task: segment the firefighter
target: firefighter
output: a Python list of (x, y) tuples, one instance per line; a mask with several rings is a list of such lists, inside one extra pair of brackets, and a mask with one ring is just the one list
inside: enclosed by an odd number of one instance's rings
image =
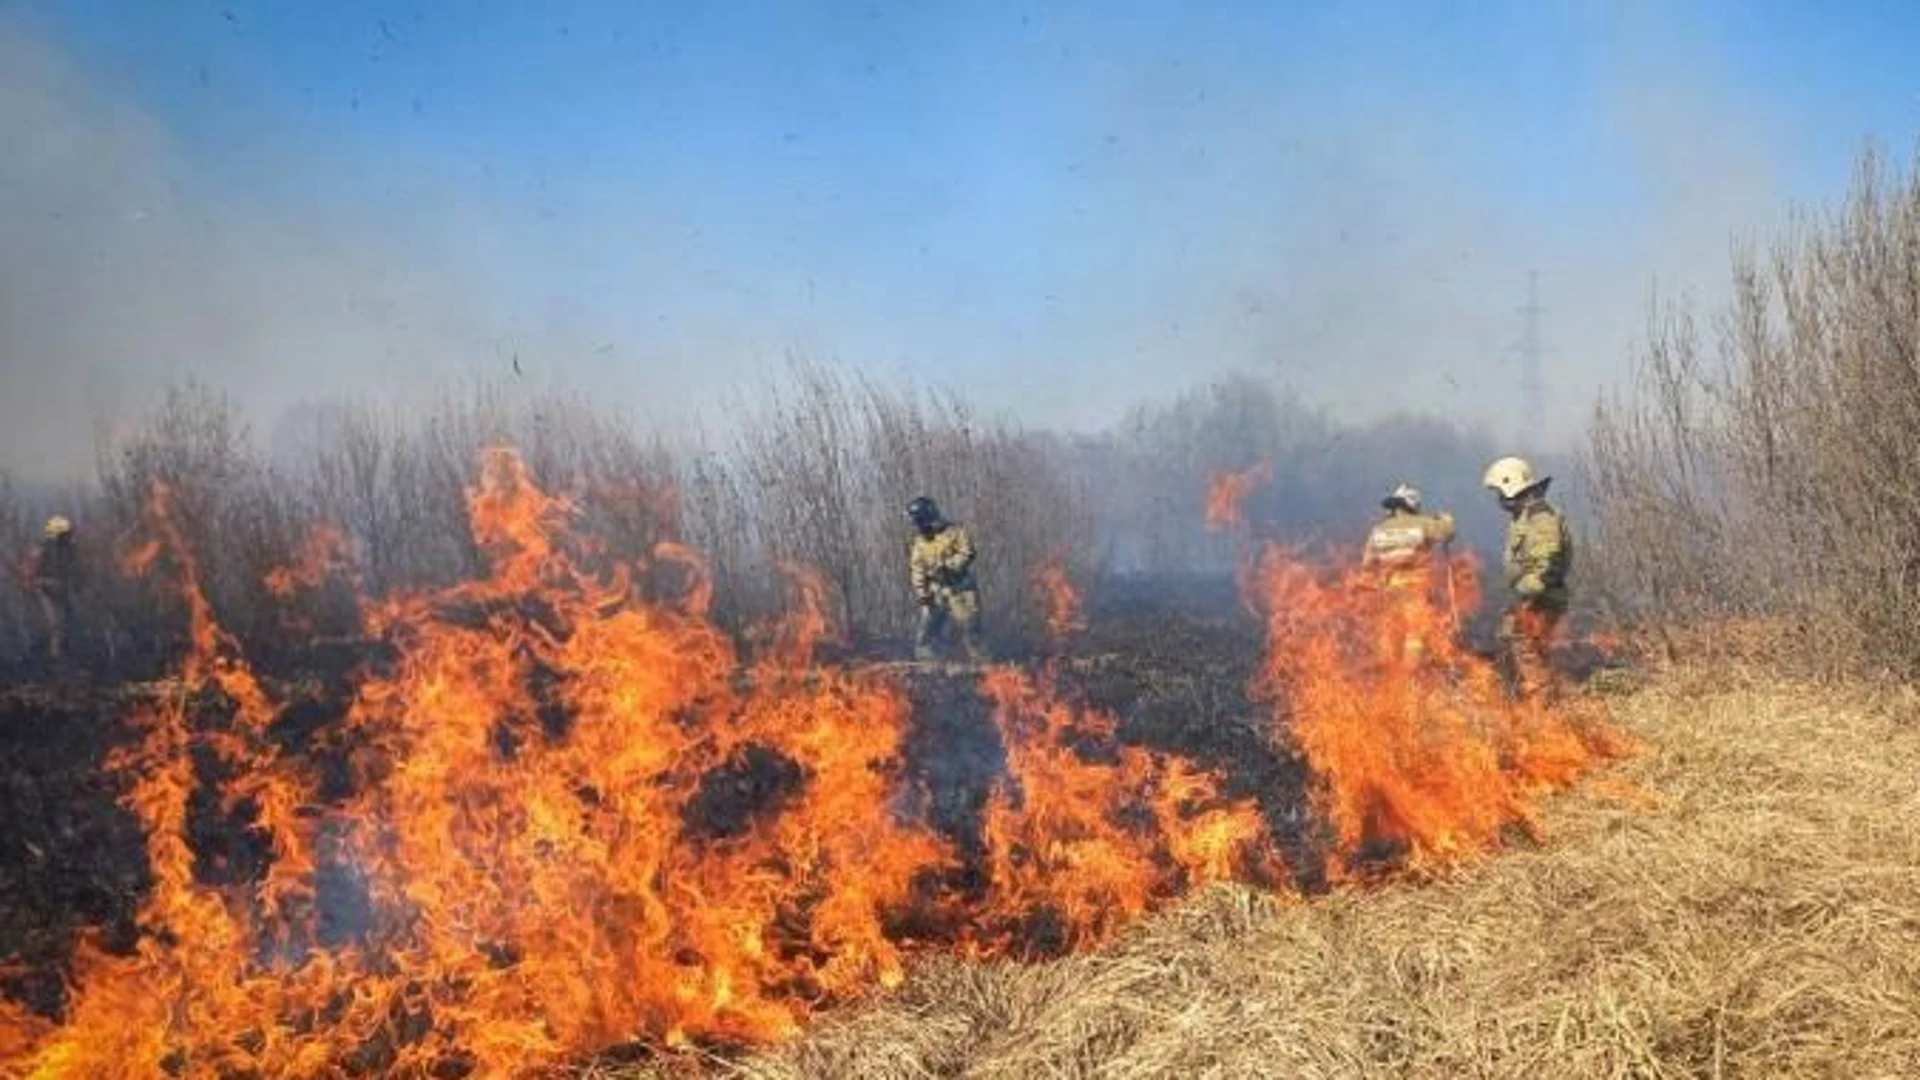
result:
[(906, 514), (915, 531), (909, 550), (910, 586), (920, 612), (915, 640), (915, 659), (932, 660), (936, 642), (950, 626), (956, 631), (969, 662), (980, 663), (980, 600), (973, 566), (977, 550), (965, 527), (946, 520), (933, 500), (922, 495), (909, 502)]
[(23, 576), (38, 602), (42, 616), (47, 660), (61, 662), (67, 655), (75, 602), (81, 583), (79, 560), (71, 523), (66, 517), (57, 515), (46, 520), (41, 541), (29, 553)]
[(1510, 516), (1504, 552), (1504, 577), (1509, 601), (1500, 626), (1501, 644), (1511, 663), (1517, 691), (1528, 700), (1553, 699), (1559, 690), (1548, 653), (1553, 635), (1569, 606), (1569, 574), (1573, 552), (1571, 532), (1563, 514), (1545, 500), (1551, 477), (1537, 476), (1529, 463), (1517, 457), (1505, 457), (1488, 466), (1482, 482), (1497, 494), (1501, 505)]
[(1369, 531), (1362, 557), (1362, 570), (1395, 601), (1389, 616), (1389, 634), (1382, 655), (1401, 654), (1407, 661), (1416, 663), (1426, 655), (1428, 629), (1435, 612), (1432, 589), (1436, 557), (1442, 557), (1455, 535), (1455, 520), (1450, 512), (1423, 513), (1420, 489), (1403, 481), (1380, 501), (1384, 514)]

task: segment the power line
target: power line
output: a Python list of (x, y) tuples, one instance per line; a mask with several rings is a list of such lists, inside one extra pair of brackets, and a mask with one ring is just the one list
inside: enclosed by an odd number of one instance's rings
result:
[(1546, 392), (1543, 369), (1543, 357), (1550, 351), (1541, 338), (1541, 320), (1545, 312), (1538, 299), (1538, 272), (1530, 270), (1528, 276), (1527, 302), (1519, 311), (1523, 321), (1522, 338), (1513, 349), (1519, 355), (1519, 371), (1518, 386), (1521, 410), (1520, 435), (1535, 447), (1540, 446), (1545, 437)]

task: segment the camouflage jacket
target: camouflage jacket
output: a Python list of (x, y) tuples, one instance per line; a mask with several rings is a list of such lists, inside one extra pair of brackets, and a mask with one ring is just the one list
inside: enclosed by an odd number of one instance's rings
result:
[(942, 595), (972, 591), (976, 588), (972, 567), (976, 553), (972, 538), (962, 526), (948, 522), (930, 536), (916, 534), (911, 544), (909, 554), (910, 584), (915, 600), (922, 605), (931, 603)]
[(1560, 608), (1568, 603), (1568, 579), (1573, 553), (1571, 532), (1563, 514), (1544, 501), (1534, 501), (1521, 508), (1511, 519), (1507, 532), (1504, 564), (1506, 585), (1511, 594), (1522, 601)]
[(1416, 584), (1424, 572), (1430, 568), (1433, 550), (1451, 541), (1455, 535), (1455, 524), (1451, 513), (1420, 514), (1396, 508), (1378, 521), (1370, 530), (1362, 556), (1362, 568), (1382, 573), (1387, 587), (1394, 588)]
[(29, 551), (23, 575), (32, 586), (43, 593), (64, 595), (76, 592), (82, 582), (77, 547), (70, 539), (49, 539), (42, 541)]

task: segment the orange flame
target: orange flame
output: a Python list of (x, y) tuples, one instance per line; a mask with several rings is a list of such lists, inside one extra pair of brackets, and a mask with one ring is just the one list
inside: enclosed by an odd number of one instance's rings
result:
[[(1055, 915), (1066, 945), (1096, 943), (1156, 901), (1193, 886), (1279, 864), (1256, 808), (1248, 802), (1228, 802), (1217, 796), (1214, 778), (1134, 747), (1118, 746), (1107, 761), (1084, 761), (1071, 747), (1078, 742), (1114, 747), (1114, 718), (1068, 705), (1047, 681), (1036, 682), (1015, 668), (990, 668), (981, 688), (995, 706), (995, 719), (1007, 748), (1012, 784), (994, 793), (986, 823), (994, 897), (988, 928), (1020, 926), (1040, 912)], [(1146, 810), (1145, 822), (1122, 817), (1129, 807)], [(989, 936), (990, 951), (1004, 951), (1008, 941)]]
[[(81, 946), (66, 1015), (0, 1043), (0, 1070), (49, 1077), (384, 1074), (509, 1077), (627, 1043), (775, 1039), (792, 1033), (815, 1007), (900, 980), (915, 927), (978, 955), (1036, 946), (1034, 922), (1045, 911), (1056, 947), (1100, 940), (1130, 916), (1185, 887), (1275, 861), (1255, 807), (1218, 798), (1215, 777), (1116, 742), (1113, 718), (1065, 704), (1050, 686), (1001, 669), (985, 681), (1009, 764), (982, 824), (985, 892), (959, 895), (943, 884), (962, 863), (953, 842), (913, 819), (902, 743), (912, 721), (904, 691), (875, 675), (817, 667), (813, 648), (833, 632), (824, 580), (804, 568), (787, 568), (798, 598), (764, 655), (748, 659), (705, 617), (711, 590), (697, 555), (663, 544), (654, 558), (688, 567), (694, 584), (677, 606), (636, 600), (624, 568), (589, 575), (576, 560), (566, 504), (541, 492), (515, 454), (489, 451), (468, 501), (475, 537), (490, 562), (478, 579), (369, 606), (367, 626), (396, 645), (398, 661), (363, 678), (336, 738), (347, 749), (351, 792), (323, 804), (305, 770), (274, 741), (278, 707), (216, 621), (160, 488), (147, 522), (177, 575), (193, 633), (181, 692), (142, 714), (140, 743), (108, 763), (130, 786), (126, 801), (145, 827), (156, 886), (141, 913), (145, 935), (131, 957)], [(272, 863), (250, 886), (214, 886), (197, 876), (185, 808), (203, 782), (272, 842)], [(357, 883), (367, 914), (347, 943), (320, 948), (314, 916), (321, 870)], [(214, 750), (223, 776), (198, 774), (193, 748)], [(230, 719), (207, 723), (206, 700), (232, 703)]]
[[(132, 957), (109, 956), (92, 939), (82, 941), (74, 962), (77, 996), (62, 1024), (22, 1054), (0, 1058), (0, 1065), (22, 1064), (28, 1076), (151, 1076), (163, 1061), (181, 1054), (190, 1075), (213, 1075), (244, 1060), (298, 1060), (279, 1056), (285, 1033), (258, 1024), (281, 1013), (302, 977), (283, 982), (244, 977), (251, 956), (283, 957), (311, 935), (312, 880), (317, 863), (303, 811), (309, 802), (307, 782), (276, 750), (267, 735), (278, 713), (217, 623), (201, 588), (199, 570), (174, 521), (170, 488), (154, 483), (144, 517), (155, 536), (123, 564), (147, 572), (163, 553), (171, 555), (189, 612), (191, 643), (180, 691), (136, 716), (142, 742), (108, 757), (108, 768), (133, 781), (122, 801), (146, 829), (153, 888), (140, 912), (146, 937)], [(247, 812), (270, 840), (275, 861), (250, 897), (226, 896), (197, 882), (187, 832), (187, 805), (196, 784), (188, 696), (212, 688), (234, 705), (230, 728), (199, 737), (238, 778), (221, 794), (226, 813)], [(180, 1029), (223, 1032), (224, 1039), (187, 1051), (173, 1036)], [(271, 923), (271, 933), (249, 934), (253, 919)], [(241, 1052), (232, 1040), (257, 1041), (258, 1050)]]
[(1041, 601), (1048, 640), (1056, 645), (1063, 644), (1071, 637), (1087, 628), (1087, 623), (1082, 613), (1080, 597), (1072, 582), (1062, 559), (1055, 557), (1043, 564), (1034, 576), (1034, 584)]
[[(1005, 759), (969, 850), (918, 820), (905, 746), (914, 721), (904, 689), (876, 674), (818, 666), (814, 648), (833, 634), (826, 582), (807, 568), (786, 568), (798, 599), (761, 654), (745, 658), (708, 617), (712, 586), (697, 554), (662, 544), (651, 558), (687, 568), (692, 585), (678, 604), (643, 603), (628, 566), (588, 573), (567, 504), (544, 493), (511, 450), (491, 450), (468, 500), (474, 536), (489, 561), (477, 579), (368, 606), (366, 623), (398, 656), (360, 681), (333, 740), (345, 751), (346, 791), (321, 798), (311, 762), (278, 744), (279, 707), (217, 623), (162, 487), (153, 492), (144, 567), (167, 555), (187, 604), (193, 644), (178, 692), (140, 712), (141, 741), (108, 759), (146, 833), (154, 885), (141, 910), (142, 939), (130, 956), (80, 942), (65, 1014), (45, 1024), (0, 1003), (0, 1074), (60, 1078), (388, 1075), (522, 1077), (623, 1045), (776, 1039), (793, 1033), (817, 1007), (899, 981), (911, 949), (946, 944), (977, 956), (1093, 945), (1156, 903), (1211, 880), (1273, 880), (1281, 864), (1257, 805), (1223, 796), (1221, 778), (1178, 759), (1122, 743), (1115, 716), (1069, 701), (1055, 675), (991, 667), (981, 685)], [(1616, 747), (1554, 711), (1506, 704), (1488, 667), (1437, 632), (1420, 664), (1391, 644), (1397, 631), (1437, 626), (1426, 613), (1269, 549), (1257, 565), (1270, 651), (1258, 685), (1319, 778), (1318, 803), (1346, 854), (1386, 841), (1425, 865), (1489, 846), (1505, 823), (1528, 820), (1536, 792), (1569, 782)], [(215, 784), (225, 811), (268, 839), (273, 860), (253, 883), (220, 886), (201, 879), (187, 831), (187, 807), (203, 784)], [(325, 943), (318, 923), (322, 877), (358, 894), (365, 916)], [(1070, 583), (1043, 575), (1056, 628), (1081, 623)]]
[(334, 527), (322, 525), (314, 529), (304, 538), (296, 552), (294, 562), (287, 566), (275, 568), (266, 575), (264, 583), (271, 595), (283, 602), (291, 599), (300, 591), (318, 589), (330, 573), (346, 566), (349, 548), (346, 535)]
[(154, 539), (150, 539), (125, 550), (118, 559), (118, 565), (122, 574), (132, 577), (141, 577), (146, 575), (161, 553), (162, 549), (161, 541)]
[[(1627, 749), (1620, 734), (1539, 702), (1510, 700), (1495, 665), (1467, 651), (1452, 631), (1454, 621), (1432, 592), (1379, 590), (1361, 570), (1322, 573), (1278, 546), (1267, 546), (1252, 577), (1267, 624), (1268, 654), (1256, 691), (1274, 704), (1278, 733), (1299, 747), (1318, 780), (1318, 808), (1337, 833), (1337, 859), (1380, 846), (1401, 850), (1413, 865), (1437, 866), (1491, 848), (1505, 826), (1536, 827), (1533, 798), (1543, 791), (1566, 786), (1593, 767)], [(1477, 566), (1464, 555), (1452, 567), (1455, 602), (1470, 607), (1478, 601)], [(1408, 649), (1409, 638), (1425, 647)]]
[(1242, 509), (1243, 503), (1253, 490), (1272, 479), (1272, 462), (1263, 459), (1238, 472), (1226, 471), (1215, 474), (1210, 480), (1205, 503), (1205, 520), (1209, 529), (1219, 531), (1231, 529), (1245, 524)]

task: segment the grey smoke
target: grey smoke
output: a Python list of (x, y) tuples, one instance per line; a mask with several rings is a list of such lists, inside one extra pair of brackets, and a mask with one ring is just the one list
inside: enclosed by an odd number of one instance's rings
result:
[[(334, 191), (295, 128), (247, 157), (282, 176), (281, 184), (232, 184), (123, 88), (17, 18), (0, 15), (0, 467), (27, 475), (69, 475), (87, 468), (99, 424), (125, 423), (166, 382), (191, 374), (229, 391), (266, 429), (300, 400), (346, 395), (405, 404), (473, 375), (504, 377), (517, 353), (530, 385), (572, 384), (666, 424), (749, 383), (791, 349), (951, 382), (989, 407), (1084, 429), (1111, 423), (1130, 402), (1164, 396), (1228, 368), (1269, 372), (1345, 417), (1370, 418), (1411, 407), (1512, 432), (1515, 339), (1527, 269), (1539, 268), (1552, 353), (1552, 424), (1571, 441), (1597, 388), (1623, 373), (1653, 282), (1717, 296), (1732, 232), (1778, 220), (1780, 154), (1766, 115), (1728, 89), (1695, 47), (1701, 32), (1661, 10), (1596, 6), (1587, 17), (1609, 46), (1604, 114), (1644, 199), (1630, 219), (1568, 204), (1472, 157), (1472, 120), (1355, 80), (1303, 112), (1208, 77), (1176, 52), (1148, 65), (1087, 63), (1083, 141), (1048, 151), (1074, 168), (1075, 199), (1050, 236), (1035, 238), (1052, 268), (1018, 314), (942, 306), (931, 284), (900, 309), (883, 310), (887, 289), (844, 280), (829, 254), (786, 250), (784, 265), (734, 266), (664, 207), (624, 205), (614, 193), (540, 213), (496, 200), (470, 173), (442, 164), (397, 165), (380, 194)], [(1365, 71), (1368, 40), (1330, 40)], [(563, 280), (529, 281), (525, 267), (564, 267)]]

